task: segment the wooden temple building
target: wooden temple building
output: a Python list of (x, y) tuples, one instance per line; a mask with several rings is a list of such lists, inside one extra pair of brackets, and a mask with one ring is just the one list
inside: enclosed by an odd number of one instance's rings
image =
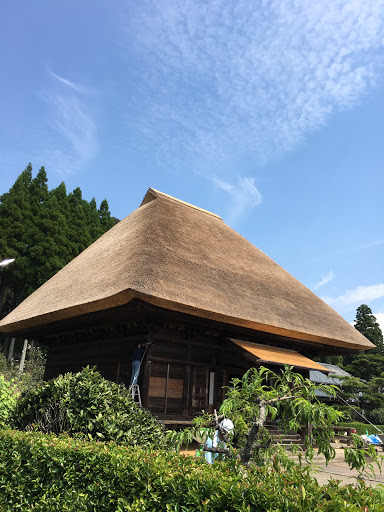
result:
[(233, 377), (239, 377), (251, 366), (265, 365), (276, 371), (287, 363), (308, 377), (310, 370), (328, 371), (312, 357), (327, 354), (345, 354), (370, 349), (373, 345), (329, 306), (252, 244), (224, 223), (219, 216), (149, 188), (140, 207), (116, 225), (37, 290), (0, 322), (0, 331), (48, 344), (48, 357), (44, 378), (48, 379), (69, 371), (77, 371), (87, 365), (96, 365), (101, 374), (112, 381), (129, 384), (133, 349), (139, 343), (151, 341), (142, 364), (139, 382), (143, 406), (168, 423), (187, 421), (202, 410), (218, 408), (223, 398), (223, 389)]

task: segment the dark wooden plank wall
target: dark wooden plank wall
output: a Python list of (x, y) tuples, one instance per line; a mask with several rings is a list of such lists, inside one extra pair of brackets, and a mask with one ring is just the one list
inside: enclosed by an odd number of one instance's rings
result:
[[(124, 326), (124, 336), (116, 336), (116, 329), (108, 337), (108, 331), (93, 332), (94, 330), (85, 331), (84, 337), (70, 332), (68, 340), (63, 336), (50, 339), (45, 376), (46, 380), (69, 371), (78, 371), (85, 366), (95, 366), (105, 378), (129, 386), (131, 375), (132, 352), (135, 346), (148, 340), (152, 341), (142, 365), (139, 381), (143, 405), (160, 418), (190, 418), (204, 410), (212, 410), (219, 407), (226, 393), (222, 386), (227, 386), (232, 378), (241, 377), (246, 370), (255, 364), (254, 360), (247, 359), (241, 350), (216, 332), (193, 331), (192, 335), (190, 327), (184, 325), (159, 327), (159, 323), (151, 332), (151, 323), (145, 333)], [(209, 401), (209, 389), (213, 384), (213, 400)], [(104, 339), (91, 339), (102, 335)]]
[[(165, 417), (192, 417), (204, 410), (218, 408), (224, 396), (222, 388), (227, 382), (230, 372), (226, 369), (234, 366), (234, 353), (237, 358), (236, 372), (239, 376), (250, 366), (243, 358), (238, 357), (236, 349), (231, 350), (232, 344), (227, 345), (216, 336), (201, 336), (193, 340), (186, 339), (184, 330), (158, 329), (157, 335), (151, 337), (152, 343), (143, 362), (139, 382), (143, 405), (157, 415)], [(66, 342), (65, 337), (51, 339), (49, 343), (48, 358), (45, 374), (45, 379), (53, 378), (62, 373), (70, 371), (79, 371), (85, 366), (95, 366), (105, 378), (128, 386), (131, 378), (131, 366), (133, 349), (138, 343), (142, 343), (148, 339), (148, 335), (128, 334), (126, 336), (92, 340), (85, 336), (84, 341), (71, 338), (71, 342)], [(214, 372), (214, 396), (213, 403), (209, 405), (210, 372)]]
[[(204, 410), (212, 410), (219, 407), (224, 397), (223, 386), (228, 385), (229, 374), (228, 367), (234, 376), (241, 376), (251, 365), (241, 354), (232, 343), (225, 341), (216, 336), (201, 336), (191, 340), (185, 339), (182, 332), (176, 333), (163, 331), (152, 338), (153, 343), (148, 354), (147, 371), (148, 386), (146, 406), (160, 417), (165, 418), (173, 416), (192, 417)], [(209, 404), (210, 381), (213, 377), (213, 401)]]
[(123, 383), (128, 385), (131, 374), (132, 353), (135, 346), (139, 343), (146, 340), (143, 336), (135, 336), (131, 337), (91, 340), (68, 344), (63, 340), (50, 340), (48, 343), (48, 355), (44, 377), (46, 380), (57, 376), (61, 373), (79, 371), (86, 366), (96, 367), (104, 377), (110, 380)]

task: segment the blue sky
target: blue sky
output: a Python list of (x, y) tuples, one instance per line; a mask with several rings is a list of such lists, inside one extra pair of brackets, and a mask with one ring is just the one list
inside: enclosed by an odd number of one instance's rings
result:
[(107, 198), (113, 215), (122, 219), (137, 207), (149, 186), (219, 214), (229, 224), (326, 301), (351, 323), (358, 305), (368, 303), (384, 329), (384, 210), (383, 206), (384, 164), (384, 1), (282, 0), (249, 1), (207, 0), (74, 1), (4, 0), (0, 5), (1, 121), (0, 154), (1, 192), (6, 192), (29, 161), (36, 172), (42, 164), (47, 168), (50, 189), (64, 180), (69, 191), (80, 185), (86, 200)]

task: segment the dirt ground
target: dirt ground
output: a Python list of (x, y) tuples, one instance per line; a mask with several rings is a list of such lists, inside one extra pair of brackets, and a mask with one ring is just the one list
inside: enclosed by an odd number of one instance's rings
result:
[[(341, 449), (336, 449), (336, 457), (332, 462), (326, 465), (323, 457), (315, 457), (313, 465), (315, 471), (313, 475), (321, 485), (326, 484), (330, 479), (339, 480), (344, 484), (354, 484), (357, 482), (358, 472), (349, 468), (344, 459), (344, 451)], [(364, 476), (364, 480), (366, 484), (375, 487), (378, 485), (384, 485), (384, 465), (381, 474), (375, 467), (375, 476)], [(185, 455), (194, 456), (196, 451), (200, 445), (194, 443), (188, 447), (188, 449), (182, 448), (180, 452)]]

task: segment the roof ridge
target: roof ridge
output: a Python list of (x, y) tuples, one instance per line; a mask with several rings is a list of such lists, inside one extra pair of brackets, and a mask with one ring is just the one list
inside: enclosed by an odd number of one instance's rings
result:
[(140, 207), (146, 204), (159, 197), (164, 197), (172, 200), (182, 204), (182, 205), (190, 207), (201, 212), (215, 217), (221, 220), (223, 219), (220, 216), (214, 213), (181, 200), (163, 192), (157, 190), (150, 187), (147, 191), (140, 205)]

